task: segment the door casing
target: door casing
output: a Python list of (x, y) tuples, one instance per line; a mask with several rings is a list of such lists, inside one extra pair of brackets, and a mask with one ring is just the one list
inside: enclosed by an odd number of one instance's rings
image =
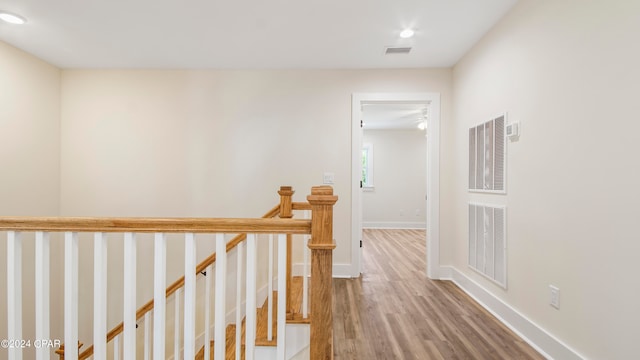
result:
[(362, 239), (362, 195), (360, 185), (362, 170), (361, 158), (362, 154), (362, 130), (361, 126), (362, 114), (362, 106), (366, 104), (395, 103), (423, 103), (428, 104), (429, 114), (427, 121), (427, 182), (426, 207), (427, 211), (426, 246), (426, 275), (432, 279), (439, 279), (440, 260), (439, 255), (439, 149), (440, 139), (440, 93), (353, 93), (352, 98), (352, 222), (351, 277), (359, 277), (362, 271), (362, 249), (359, 244)]

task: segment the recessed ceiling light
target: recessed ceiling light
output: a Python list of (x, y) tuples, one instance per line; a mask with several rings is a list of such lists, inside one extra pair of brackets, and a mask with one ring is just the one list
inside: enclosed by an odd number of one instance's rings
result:
[(26, 19), (18, 15), (3, 11), (0, 11), (0, 19), (6, 22), (13, 24), (22, 24), (26, 23)]
[(405, 29), (400, 33), (400, 37), (403, 38), (410, 38), (414, 35), (414, 31), (411, 29)]

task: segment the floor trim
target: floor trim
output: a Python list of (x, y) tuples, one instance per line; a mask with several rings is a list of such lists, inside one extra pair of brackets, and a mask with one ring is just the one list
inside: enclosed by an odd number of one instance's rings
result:
[(440, 266), (440, 280), (450, 280), (504, 324), (535, 349), (548, 359), (577, 360), (586, 359), (554, 336), (494, 295), (470, 278), (455, 268), (450, 266)]
[[(351, 264), (333, 264), (333, 278), (355, 278), (359, 276), (352, 273), (352, 268)], [(304, 268), (302, 263), (292, 263), (292, 276), (303, 276), (303, 268)], [(310, 273), (310, 264), (308, 270)]]
[(426, 222), (363, 222), (363, 228), (366, 229), (419, 229), (423, 230), (426, 229)]

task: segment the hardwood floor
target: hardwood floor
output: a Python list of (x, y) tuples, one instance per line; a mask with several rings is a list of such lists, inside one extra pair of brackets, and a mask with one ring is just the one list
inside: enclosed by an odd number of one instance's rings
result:
[(420, 230), (368, 230), (364, 230), (363, 275), (358, 279), (334, 279), (334, 354), (336, 360), (367, 359), (545, 359), (541, 355), (494, 318), (451, 282), (429, 280), (425, 274), (425, 232)]

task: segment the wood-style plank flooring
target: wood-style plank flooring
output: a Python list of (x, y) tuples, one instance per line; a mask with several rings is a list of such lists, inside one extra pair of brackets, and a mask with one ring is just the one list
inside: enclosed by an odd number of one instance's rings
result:
[(367, 359), (545, 359), (542, 356), (477, 304), (451, 282), (429, 280), (425, 274), (425, 232), (420, 230), (364, 230), (363, 275), (358, 279), (334, 279), (334, 354), (336, 360)]

